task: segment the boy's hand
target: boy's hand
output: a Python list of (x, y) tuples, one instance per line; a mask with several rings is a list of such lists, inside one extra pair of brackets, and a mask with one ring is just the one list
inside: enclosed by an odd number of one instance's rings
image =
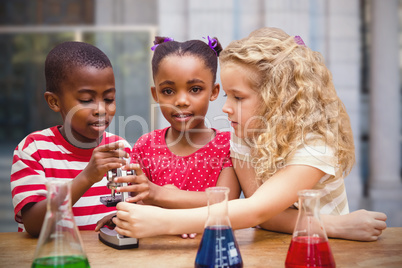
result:
[(113, 213), (104, 217), (100, 220), (97, 223), (95, 230), (96, 232), (100, 231), (100, 227), (101, 228), (105, 226), (106, 226), (112, 229), (116, 226), (113, 222), (112, 219), (116, 216), (116, 212)]
[(123, 150), (125, 144), (121, 142), (115, 142), (95, 148), (92, 154), (92, 156), (86, 168), (82, 171), (91, 184), (93, 184), (101, 180), (104, 176), (109, 170), (119, 168), (123, 166), (126, 162), (122, 157), (128, 158), (129, 154)]
[(143, 172), (139, 164), (129, 164), (121, 168), (127, 170), (134, 170), (137, 175), (130, 175), (123, 177), (119, 177), (115, 178), (115, 182), (120, 183), (128, 183), (128, 186), (120, 187), (116, 188), (116, 192), (131, 192), (132, 196), (123, 201), (132, 203), (142, 201), (145, 203), (145, 201), (152, 199), (152, 189), (154, 185), (152, 182), (150, 182)]

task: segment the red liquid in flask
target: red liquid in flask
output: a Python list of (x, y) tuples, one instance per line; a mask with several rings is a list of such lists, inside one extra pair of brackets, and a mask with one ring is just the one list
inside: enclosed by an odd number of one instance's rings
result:
[(335, 263), (328, 241), (325, 239), (317, 237), (296, 237), (292, 239), (288, 252), (285, 264), (285, 267), (290, 268), (313, 267), (324, 267), (322, 268), (336, 267)]

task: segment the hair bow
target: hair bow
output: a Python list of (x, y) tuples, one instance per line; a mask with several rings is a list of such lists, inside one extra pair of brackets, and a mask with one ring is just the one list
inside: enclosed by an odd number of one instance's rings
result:
[(209, 36), (206, 37), (208, 38), (203, 37), (203, 38), (208, 40), (208, 45), (215, 53), (217, 56), (217, 51), (216, 53), (215, 48), (217, 45), (217, 40), (213, 38), (212, 38)]
[(300, 36), (295, 36), (294, 38), (295, 42), (299, 45), (306, 46), (304, 42)]
[[(164, 42), (175, 41), (173, 40), (175, 39), (171, 38), (168, 37), (164, 39)], [(150, 50), (154, 51), (155, 50), (158, 45), (159, 47), (159, 44), (156, 44), (150, 48), (152, 49)], [(154, 42), (155, 44), (155, 41)]]

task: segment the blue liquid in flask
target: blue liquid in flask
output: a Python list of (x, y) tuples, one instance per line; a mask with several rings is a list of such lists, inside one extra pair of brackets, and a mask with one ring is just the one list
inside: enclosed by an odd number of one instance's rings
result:
[(195, 262), (195, 267), (198, 268), (242, 268), (243, 264), (239, 249), (236, 241), (231, 227), (227, 226), (209, 226), (204, 229), (204, 233), (198, 251)]

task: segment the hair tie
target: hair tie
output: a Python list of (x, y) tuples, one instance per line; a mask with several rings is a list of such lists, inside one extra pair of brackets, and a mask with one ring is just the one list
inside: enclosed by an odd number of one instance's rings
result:
[(295, 35), (294, 40), (298, 45), (306, 46), (304, 42), (300, 36), (296, 36)]
[[(174, 40), (173, 38), (166, 37), (168, 38), (165, 38), (163, 42), (175, 41)], [(161, 45), (159, 44), (155, 44), (155, 40), (154, 43), (155, 45), (151, 47), (151, 50), (154, 51), (155, 50), (157, 46)]]
[(208, 46), (215, 52), (216, 56), (218, 56), (216, 51), (215, 48), (217, 45), (217, 40), (213, 38), (212, 38), (209, 36), (206, 37), (208, 38), (203, 37), (204, 39), (208, 39)]

